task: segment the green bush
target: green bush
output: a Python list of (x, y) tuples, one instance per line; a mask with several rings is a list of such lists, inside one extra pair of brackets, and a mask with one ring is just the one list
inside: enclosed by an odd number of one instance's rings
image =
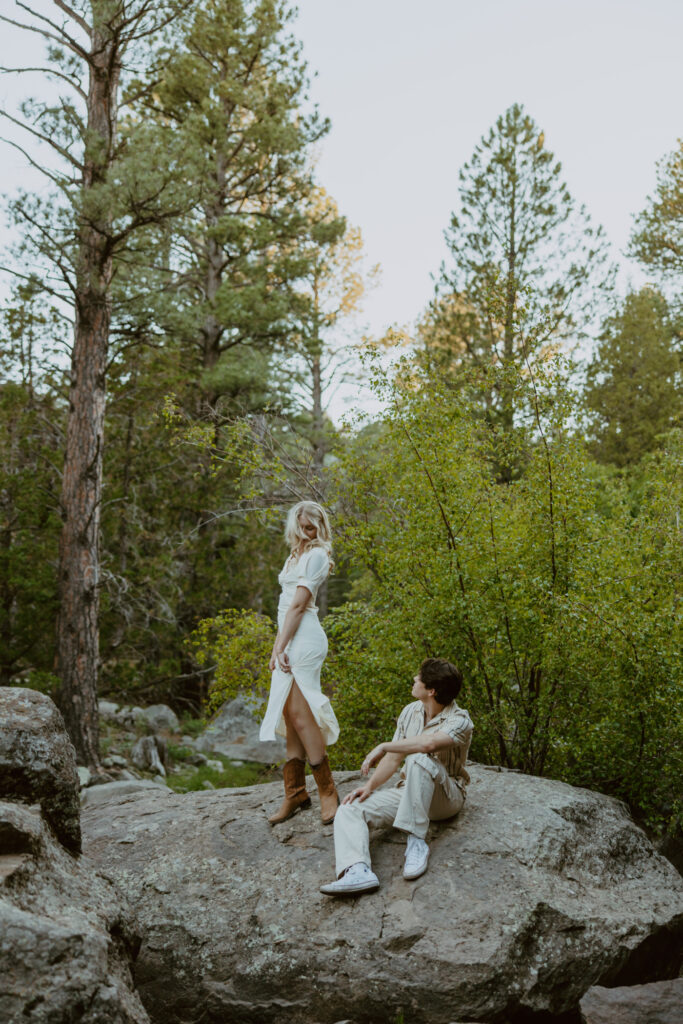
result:
[[(675, 827), (681, 816), (680, 780), (683, 770), (683, 709), (681, 653), (683, 550), (680, 522), (683, 488), (681, 431), (671, 432), (661, 452), (650, 459), (638, 509), (634, 510), (628, 481), (592, 462), (575, 430), (572, 395), (563, 387), (561, 363), (550, 360), (515, 381), (517, 408), (528, 411), (512, 434), (490, 427), (469, 395), (475, 384), (465, 379), (459, 388), (405, 373), (389, 390), (383, 429), (357, 438), (336, 466), (337, 550), (356, 571), (355, 601), (332, 612), (325, 624), (332, 641), (328, 669), (334, 684), (342, 737), (332, 752), (337, 766), (353, 767), (376, 741), (391, 735), (396, 714), (410, 699), (410, 679), (425, 656), (445, 656), (459, 663), (467, 678), (462, 700), (475, 721), (473, 757), (603, 790), (628, 800), (654, 828)], [(515, 466), (512, 483), (498, 483), (493, 471), (506, 464)]]

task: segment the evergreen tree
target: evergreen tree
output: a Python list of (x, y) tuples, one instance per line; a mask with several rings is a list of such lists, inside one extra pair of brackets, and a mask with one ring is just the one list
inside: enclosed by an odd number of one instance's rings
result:
[(190, 0), (82, 0), (72, 5), (53, 0), (55, 20), (29, 4), (22, 4), (28, 23), (0, 14), (0, 21), (40, 36), (48, 45), (48, 67), (41, 70), (70, 89), (52, 102), (26, 102), (19, 120), (3, 110), (2, 114), (50, 149), (60, 162), (55, 167), (27, 158), (45, 174), (55, 188), (49, 200), (22, 192), (10, 208), (24, 231), (21, 255), (51, 269), (42, 287), (73, 306), (73, 322), (69, 400), (60, 504), (62, 523), (58, 572), (59, 608), (57, 639), (61, 707), (80, 762), (99, 768), (97, 698), (99, 650), (100, 536), (105, 393), (115, 261), (140, 227), (163, 219), (179, 199), (172, 171), (153, 146), (143, 123), (136, 135), (121, 146), (118, 133), (121, 82), (129, 56), (141, 57), (141, 47), (188, 4)]
[[(502, 370), (488, 392), (486, 403), (489, 418), (509, 434), (516, 423), (514, 371), (548, 347), (581, 335), (592, 314), (596, 285), (607, 282), (606, 247), (601, 229), (593, 227), (583, 208), (578, 208), (561, 176), (561, 165), (545, 145), (544, 134), (519, 104), (509, 107), (475, 149), (472, 159), (460, 170), (460, 210), (453, 214), (446, 238), (450, 253), (449, 264), (443, 266), (435, 300), (422, 330), (429, 363), (432, 349), (440, 366), (471, 364), (485, 368), (495, 365)], [(501, 475), (508, 479), (511, 471), (508, 466)]]
[(307, 270), (307, 257), (297, 242), (308, 230), (304, 206), (313, 186), (309, 165), (309, 148), (329, 127), (315, 112), (305, 113), (307, 77), (298, 42), (286, 32), (292, 13), (281, 0), (210, 0), (197, 8), (186, 31), (157, 54), (158, 79), (153, 90), (144, 92), (138, 103), (138, 114), (164, 134), (170, 125), (181, 144), (183, 156), (178, 168), (192, 202), (186, 216), (175, 221), (168, 237), (155, 239), (155, 246), (165, 261), (160, 267), (159, 296), (156, 313), (165, 333), (191, 350), (204, 397), (213, 406), (219, 397), (260, 382), (262, 403), (271, 354), (283, 345), (291, 328), (290, 284)]
[(623, 467), (637, 462), (657, 446), (658, 438), (673, 427), (683, 425), (683, 387), (680, 343), (664, 297), (652, 287), (628, 294), (621, 310), (605, 322), (598, 348), (587, 374), (586, 404), (592, 415), (592, 448), (599, 461)]
[(646, 266), (668, 278), (678, 279), (680, 287), (680, 276), (683, 272), (683, 138), (672, 153), (658, 164), (657, 187), (655, 196), (649, 198), (647, 207), (637, 216), (630, 248), (631, 254)]

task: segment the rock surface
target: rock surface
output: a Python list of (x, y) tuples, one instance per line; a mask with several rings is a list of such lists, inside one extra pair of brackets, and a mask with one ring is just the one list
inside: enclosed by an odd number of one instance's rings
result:
[(671, 980), (643, 985), (612, 988), (594, 987), (589, 990), (579, 1003), (584, 1024), (680, 1024), (683, 1019), (683, 977)]
[(165, 783), (160, 784), (152, 780), (140, 779), (131, 779), (106, 783), (84, 790), (81, 795), (81, 807), (106, 804), (112, 801), (119, 802), (134, 794), (152, 791), (162, 798), (171, 793)]
[(224, 705), (220, 712), (193, 744), (195, 749), (207, 753), (219, 753), (229, 758), (266, 764), (275, 764), (286, 759), (286, 749), (284, 740), (261, 742), (259, 738), (260, 725), (242, 698), (238, 697)]
[(144, 716), (149, 726), (155, 731), (164, 731), (177, 732), (179, 729), (179, 721), (174, 711), (166, 705), (162, 704), (158, 704), (147, 707), (144, 711)]
[[(375, 837), (373, 866), (382, 881), (379, 892), (346, 901), (326, 899), (317, 886), (333, 877), (332, 829), (320, 826), (318, 804), (273, 829), (265, 818), (281, 801), (280, 784), (211, 792), (159, 795), (141, 792), (127, 796), (125, 803), (86, 807), (82, 816), (86, 850), (136, 907), (143, 942), (135, 972), (140, 994), (154, 1022), (191, 1024), (201, 1008), (201, 1024), (309, 1024), (313, 1021), (395, 1022), (400, 1011), (409, 1024), (448, 1024), (455, 1020), (493, 1021), (537, 1011), (555, 1014), (575, 1010), (588, 986), (644, 982), (676, 976), (680, 962), (683, 921), (683, 880), (655, 850), (618, 801), (556, 782), (474, 766), (467, 807), (456, 820), (434, 827), (429, 872), (414, 883), (401, 878), (404, 839), (391, 829)], [(358, 774), (338, 775), (342, 794), (357, 782)]]
[(62, 844), (74, 853), (81, 849), (79, 789), (80, 785), (74, 748), (68, 738), (62, 717), (52, 700), (38, 691), (17, 687), (0, 687), (0, 798), (39, 803), (42, 814)]
[(139, 941), (127, 922), (130, 913), (124, 910), (112, 885), (97, 874), (85, 857), (74, 858), (61, 847), (39, 816), (20, 804), (0, 802), (0, 1020), (5, 1024), (67, 1024), (146, 1024), (150, 1020), (133, 988), (129, 965)]
[(166, 751), (166, 742), (159, 736), (145, 736), (139, 738), (131, 750), (131, 761), (138, 769), (155, 771), (163, 777), (166, 775), (165, 761), (167, 756)]

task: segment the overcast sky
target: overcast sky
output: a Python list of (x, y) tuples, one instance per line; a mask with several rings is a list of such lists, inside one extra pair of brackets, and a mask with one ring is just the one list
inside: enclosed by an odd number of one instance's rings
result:
[[(382, 266), (382, 282), (366, 302), (365, 318), (373, 333), (380, 334), (388, 324), (413, 322), (432, 294), (431, 272), (436, 271), (444, 254), (443, 230), (457, 201), (457, 173), (482, 135), (512, 102), (521, 102), (544, 131), (546, 144), (561, 161), (570, 191), (605, 228), (618, 253), (627, 243), (633, 217), (655, 185), (655, 162), (672, 149), (681, 133), (681, 53), (683, 38), (682, 0), (362, 0), (301, 0), (294, 30), (301, 39), (314, 77), (311, 94), (333, 126), (319, 150), (318, 176), (349, 219), (363, 230), (369, 260)], [(0, 65), (39, 63), (41, 41), (4, 28), (0, 32)], [(19, 153), (3, 151), (3, 193), (34, 179)], [(29, 86), (28, 75), (0, 79), (0, 102), (11, 109)], [(0, 0), (3, 12), (13, 13), (14, 0)], [(49, 0), (36, 0), (43, 11), (54, 7)], [(642, 279), (633, 267), (634, 281)]]
[[(672, 149), (683, 131), (682, 104), (683, 1), (677, 0), (360, 0), (299, 0), (298, 30), (311, 68), (317, 71), (311, 94), (332, 121), (332, 131), (320, 148), (319, 177), (350, 219), (362, 228), (370, 260), (382, 263), (382, 283), (365, 305), (374, 332), (393, 322), (412, 322), (433, 293), (429, 273), (436, 271), (444, 254), (443, 231), (457, 202), (457, 172), (498, 116), (511, 104), (519, 101), (544, 131), (546, 144), (561, 161), (569, 190), (604, 227), (618, 254), (626, 247), (634, 214), (642, 208), (655, 183), (655, 162)], [(643, 280), (637, 268), (627, 267), (626, 279)]]

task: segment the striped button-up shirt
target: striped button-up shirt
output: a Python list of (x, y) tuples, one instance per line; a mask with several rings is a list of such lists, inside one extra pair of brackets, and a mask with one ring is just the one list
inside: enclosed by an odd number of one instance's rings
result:
[[(465, 767), (473, 731), (473, 724), (467, 711), (461, 708), (453, 701), (427, 723), (425, 723), (425, 711), (422, 702), (418, 700), (404, 707), (398, 719), (393, 741), (415, 737), (429, 731), (444, 733), (454, 739), (454, 745), (441, 749), (430, 755), (443, 763), (449, 776), (453, 777), (462, 789), (471, 781)], [(400, 773), (405, 777), (405, 769)]]

